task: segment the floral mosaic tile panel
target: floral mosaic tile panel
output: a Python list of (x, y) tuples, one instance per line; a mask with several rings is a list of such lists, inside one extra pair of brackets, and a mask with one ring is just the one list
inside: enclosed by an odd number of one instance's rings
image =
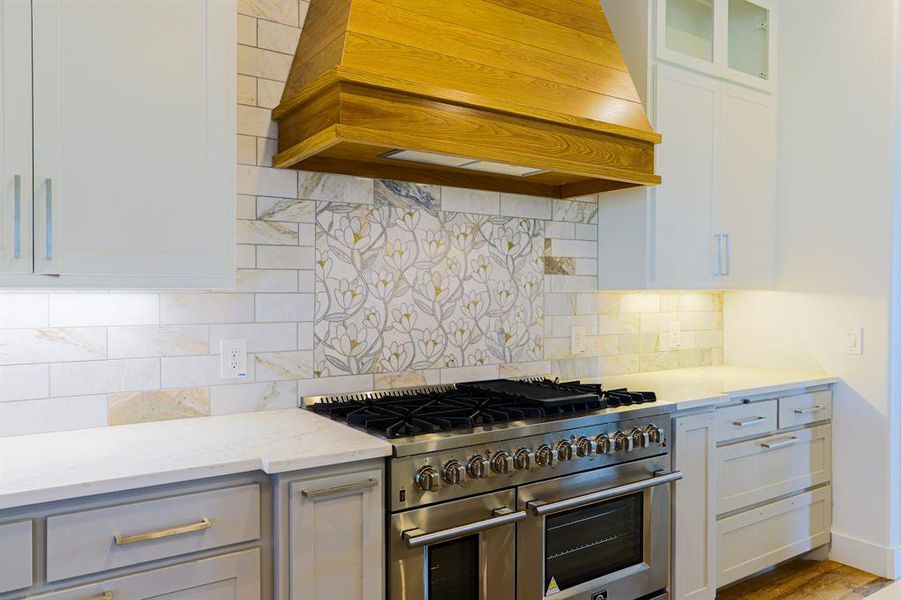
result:
[(442, 367), (471, 366), (541, 360), (543, 349), (543, 271), (544, 223), (540, 220), (422, 210), (385, 205), (375, 206), (322, 202), (317, 205), (316, 256), (315, 374), (319, 376), (395, 372)]

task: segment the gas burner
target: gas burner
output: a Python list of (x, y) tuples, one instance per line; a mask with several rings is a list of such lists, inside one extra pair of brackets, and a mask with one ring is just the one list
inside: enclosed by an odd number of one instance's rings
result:
[(623, 388), (611, 390), (602, 390), (601, 384), (584, 384), (579, 381), (556, 383), (557, 386), (574, 392), (583, 393), (591, 393), (599, 395), (605, 402), (607, 407), (613, 408), (631, 405), (656, 402), (657, 398), (655, 392), (633, 392)]

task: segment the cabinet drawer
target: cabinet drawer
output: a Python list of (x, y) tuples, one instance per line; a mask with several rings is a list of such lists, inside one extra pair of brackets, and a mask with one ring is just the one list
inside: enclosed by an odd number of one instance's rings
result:
[(256, 539), (260, 533), (260, 493), (258, 484), (242, 486), (48, 517), (47, 522), (47, 581), (54, 581)]
[(0, 593), (32, 586), (33, 564), (32, 566), (33, 546), (32, 521), (28, 520), (9, 523), (0, 524)]
[(717, 522), (717, 588), (827, 543), (830, 539), (831, 513), (831, 487), (827, 486), (725, 518)]
[(725, 407), (717, 410), (717, 425), (716, 438), (719, 442), (751, 436), (773, 431), (777, 428), (777, 399)]
[(803, 490), (829, 481), (831, 477), (831, 426), (824, 425), (818, 427), (779, 434), (718, 448), (716, 452), (717, 472), (717, 514), (721, 514)]
[(820, 391), (807, 394), (802, 394), (779, 399), (778, 428), (786, 428), (831, 419), (832, 415), (832, 400), (830, 391)]
[(260, 600), (261, 594), (260, 549), (254, 548), (238, 552), (120, 577), (31, 597), (30, 600), (147, 600), (153, 598), (204, 600), (222, 599), (241, 600)]

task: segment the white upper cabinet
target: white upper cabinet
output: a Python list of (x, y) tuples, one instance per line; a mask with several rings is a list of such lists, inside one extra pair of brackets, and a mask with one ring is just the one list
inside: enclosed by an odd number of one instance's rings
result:
[(656, 55), (659, 59), (768, 91), (773, 78), (775, 51), (773, 31), (775, 15), (772, 4), (767, 0), (656, 0)]
[(3, 0), (0, 4), (0, 273), (8, 272), (27, 273), (32, 271), (32, 240), (31, 236), (32, 186), (31, 77), (31, 39), (30, 32), (31, 8), (29, 0)]
[(14, 284), (46, 285), (54, 282), (38, 275), (60, 275), (56, 285), (229, 287), (234, 277), (236, 10), (233, 2), (213, 0), (102, 2), (83, 0), (33, 2), (30, 46), (33, 50), (33, 181), (26, 185), (34, 194), (34, 219), (25, 227), (34, 229), (33, 277), (14, 280)]

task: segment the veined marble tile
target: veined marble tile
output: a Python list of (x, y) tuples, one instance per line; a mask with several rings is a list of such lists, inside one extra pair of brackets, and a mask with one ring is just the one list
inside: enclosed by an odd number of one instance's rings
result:
[(575, 275), (596, 275), (598, 271), (598, 266), (597, 259), (589, 258), (574, 258), (575, 266)]
[(499, 364), (499, 377), (504, 378), (542, 376), (544, 377), (553, 374), (551, 361), (531, 361), (533, 362)]
[(591, 240), (596, 242), (598, 238), (598, 224), (589, 224), (575, 223), (574, 235), (575, 239), (584, 240)]
[(237, 269), (236, 292), (283, 292), (288, 293), (297, 291), (298, 282), (296, 273), (292, 270), (270, 269)]
[(552, 337), (570, 337), (572, 326), (580, 326), (585, 328), (585, 335), (596, 335), (599, 333), (598, 328), (598, 318), (594, 315), (562, 315), (558, 316), (549, 316), (545, 317), (545, 322), (546, 326), (545, 331), (547, 336)]
[(298, 381), (300, 397), (338, 394), (343, 393), (349, 393), (365, 391), (370, 391), (374, 389), (374, 385), (373, 374), (361, 375), (329, 377), (320, 377)]
[(552, 374), (558, 376), (562, 379), (583, 378), (591, 378), (600, 376), (600, 358), (596, 357), (578, 357), (551, 361), (552, 367)]
[(614, 314), (620, 312), (621, 304), (621, 295), (617, 293), (583, 293), (576, 296), (576, 314)]
[(292, 352), (271, 352), (256, 354), (256, 381), (271, 381), (297, 379), (307, 379), (313, 377), (313, 353), (309, 351), (296, 351)]
[(47, 327), (49, 323), (48, 311), (49, 296), (45, 294), (30, 294), (5, 293), (0, 295), (0, 329), (13, 328), (36, 328)]
[(552, 204), (553, 210), (553, 220), (589, 224), (596, 224), (598, 215), (597, 196), (586, 197), (584, 201), (562, 200), (554, 200)]
[(567, 315), (578, 314), (575, 312), (576, 306), (576, 294), (562, 294), (546, 293), (544, 296), (544, 311), (546, 316), (555, 315)]
[[(261, 137), (268, 137), (277, 135), (277, 128), (275, 122), (271, 120), (271, 115), (270, 111), (259, 107), (240, 104), (237, 107), (237, 133), (241, 135)], [(253, 150), (254, 156), (256, 153), (256, 147), (254, 144)], [(255, 159), (252, 164), (256, 163)]]
[(575, 259), (570, 257), (544, 256), (543, 259), (544, 269), (544, 273), (550, 275), (575, 275)]
[(285, 82), (277, 81), (266, 79), (257, 79), (257, 104), (259, 107), (271, 110), (279, 104), (285, 86)]
[(74, 328), (18, 329), (3, 330), (0, 334), (0, 365), (46, 362), (78, 361), (97, 359), (105, 359), (107, 355), (107, 342), (106, 329), (102, 327), (78, 327)]
[(724, 347), (723, 331), (720, 329), (715, 329), (713, 330), (701, 330), (692, 332), (695, 338), (695, 346), (699, 348), (705, 348)]
[(496, 192), (452, 187), (442, 187), (441, 192), (441, 206), (444, 211), (491, 215), (500, 215), (500, 193)]
[(374, 381), (374, 389), (380, 390), (419, 386), (434, 385), (440, 383), (440, 370), (436, 369), (425, 369), (427, 370), (384, 373), (378, 373), (373, 375)]
[(184, 325), (182, 326), (141, 326), (109, 327), (109, 358), (126, 358), (191, 355), (205, 354), (209, 353), (209, 325)]
[(138, 391), (160, 388), (160, 359), (156, 358), (130, 359), (64, 363), (51, 364), (50, 369), (50, 391), (52, 396), (67, 396), (97, 394), (127, 391)]
[(297, 49), (300, 34), (300, 30), (294, 22), (289, 26), (266, 20), (258, 20), (258, 40), (257, 45), (262, 48), (287, 54), (294, 55)]
[(210, 415), (210, 400), (208, 387), (198, 387), (109, 394), (108, 406), (108, 425), (117, 425), (205, 416)]
[(256, 218), (256, 199), (253, 195), (240, 194), (236, 194), (236, 215), (238, 219), (247, 219), (252, 220)]
[(271, 80), (286, 81), (293, 59), (292, 55), (247, 46), (239, 45), (237, 55), (237, 73)]
[(374, 200), (374, 183), (372, 179), (351, 176), (314, 172), (298, 171), (298, 182), (297, 197), (302, 199), (333, 202), (334, 201), (361, 204), (372, 204)]
[(314, 322), (300, 322), (297, 324), (298, 328), (298, 350), (313, 350), (314, 346)]
[(288, 169), (279, 169), (241, 165), (237, 165), (237, 193), (288, 198), (295, 197), (297, 190), (297, 175), (295, 171)]
[(652, 313), (660, 311), (660, 294), (656, 293), (625, 293), (621, 295), (621, 312), (626, 313)]
[(546, 224), (546, 237), (550, 239), (575, 239), (575, 223), (552, 221), (548, 221)]
[(277, 22), (289, 25), (297, 26), (299, 21), (299, 3), (292, 0), (239, 0), (238, 5), (238, 13), (247, 15)]
[(257, 78), (244, 75), (237, 75), (237, 100), (239, 104), (253, 106), (257, 104)]
[(296, 381), (273, 381), (275, 382), (240, 384), (215, 386), (210, 387), (211, 401), (211, 414), (218, 415), (285, 408), (293, 408), (298, 406), (298, 387)]
[(54, 327), (67, 327), (113, 325), (153, 325), (159, 323), (159, 296), (155, 294), (123, 293), (107, 293), (97, 294), (74, 293), (72, 294), (54, 294), (50, 296), (49, 306), (50, 324)]
[(256, 294), (255, 305), (256, 316), (255, 321), (260, 322), (291, 321), (300, 321), (306, 319), (312, 319), (314, 310), (313, 294)]
[(0, 367), (0, 402), (35, 399), (49, 396), (49, 364), (34, 364), (32, 365), (14, 365)]
[(254, 381), (255, 362), (253, 354), (248, 354), (247, 361), (247, 376), (243, 378), (221, 378), (221, 357), (217, 355), (172, 357), (164, 357), (160, 359), (161, 369), (161, 383), (159, 387), (166, 388), (194, 387), (224, 384), (240, 384)]
[(597, 243), (592, 241), (560, 239), (552, 239), (550, 246), (550, 254), (554, 256), (559, 256), (589, 258), (597, 259)]
[(256, 267), (256, 246), (243, 244), (236, 244), (235, 265), (237, 269), (252, 269)]
[(311, 270), (298, 270), (298, 292), (303, 293), (315, 293), (315, 271)]
[(374, 200), (376, 205), (418, 209), (435, 210), (441, 209), (441, 190), (439, 186), (391, 180), (374, 180)]
[[(271, 167), (273, 157), (278, 153), (277, 140), (275, 139), (260, 137), (256, 139), (257, 143), (256, 151), (257, 161), (257, 165), (265, 167)], [(272, 108), (279, 103), (277, 98), (273, 103), (265, 108)], [(260, 83), (268, 80), (259, 80)], [(259, 89), (265, 86), (259, 85)], [(263, 106), (262, 100), (259, 105)], [(280, 96), (275, 97), (280, 99)]]
[(546, 289), (554, 293), (567, 293), (590, 292), (597, 289), (597, 277), (576, 275), (571, 276), (559, 275), (545, 275)]
[(216, 324), (210, 326), (210, 353), (219, 354), (221, 349), (221, 341), (225, 339), (245, 339), (247, 344), (247, 351), (251, 353), (295, 350), (297, 346), (296, 329), (293, 323), (251, 323), (247, 324)]
[(639, 372), (640, 358), (638, 354), (620, 354), (620, 355), (600, 357), (599, 360), (600, 374), (603, 376), (635, 373)]
[(445, 384), (467, 381), (474, 381), (491, 379), (495, 379), (499, 377), (499, 366), (495, 364), (493, 365), (471, 366), (452, 368), (442, 368), (440, 374), (440, 383)]
[(532, 219), (551, 220), (552, 209), (551, 206), (552, 200), (548, 198), (544, 198), (527, 195), (505, 193), (501, 193), (500, 200), (500, 214), (505, 216), (518, 217), (522, 217)]
[(597, 316), (598, 324), (598, 332), (601, 334), (624, 334), (628, 333), (637, 334), (640, 329), (640, 315), (636, 314), (601, 314)]
[(237, 22), (237, 40), (239, 44), (251, 46), (257, 46), (257, 20), (250, 16), (239, 14)]
[(315, 201), (264, 197), (257, 197), (257, 219), (265, 221), (298, 222), (313, 223), (315, 219)]
[(160, 320), (162, 324), (191, 324), (216, 323), (252, 322), (254, 318), (254, 298), (251, 294), (176, 293), (174, 294), (162, 294), (160, 298)]
[(0, 437), (57, 431), (101, 427), (107, 425), (107, 395), (90, 395), (73, 397), (18, 401), (0, 403)]
[(279, 222), (238, 220), (237, 225), (237, 243), (250, 244), (293, 245), (299, 244), (298, 223)]
[(624, 333), (619, 335), (619, 352), (622, 354), (633, 354), (654, 353), (660, 351), (659, 334), (653, 333)]
[(257, 267), (264, 269), (302, 269), (313, 270), (315, 263), (315, 248), (306, 246), (257, 246)]

